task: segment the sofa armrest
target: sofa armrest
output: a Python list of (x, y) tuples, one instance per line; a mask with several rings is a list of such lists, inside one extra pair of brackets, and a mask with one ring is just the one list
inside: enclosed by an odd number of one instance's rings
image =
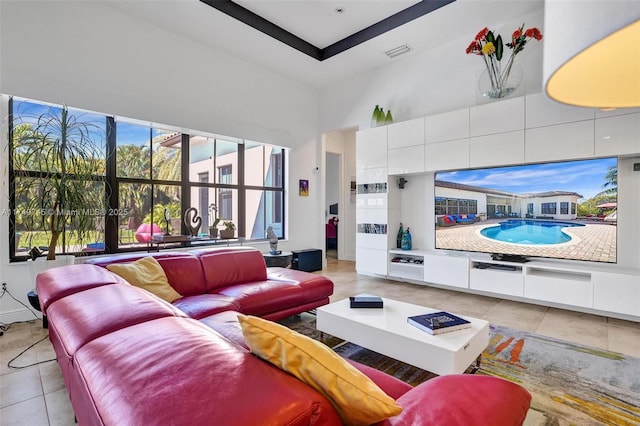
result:
[(267, 268), (267, 276), (268, 280), (287, 282), (298, 285), (301, 287), (305, 295), (305, 299), (308, 301), (318, 300), (327, 298), (333, 294), (333, 290), (334, 284), (330, 279), (322, 275), (298, 270), (278, 267)]
[(531, 394), (520, 385), (497, 377), (477, 375), (462, 374), (442, 376), (427, 381), (407, 392), (395, 401), (403, 408), (402, 413), (379, 424), (386, 426), (396, 425), (425, 424), (455, 426), (520, 425), (524, 422), (531, 400)]
[(118, 284), (123, 284), (130, 285), (125, 280), (105, 269), (94, 265), (78, 264), (52, 268), (38, 274), (36, 278), (36, 288), (41, 309), (45, 316), (49, 305), (58, 300), (72, 294), (84, 291), (88, 289), (105, 285)]

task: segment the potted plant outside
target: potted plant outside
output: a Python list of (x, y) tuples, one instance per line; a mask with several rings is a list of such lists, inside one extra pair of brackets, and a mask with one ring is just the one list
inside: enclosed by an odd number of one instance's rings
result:
[(234, 223), (231, 221), (226, 221), (222, 223), (225, 227), (226, 228), (219, 231), (220, 235), (220, 238), (225, 239), (229, 239), (234, 238), (236, 228)]
[(109, 190), (104, 179), (106, 164), (106, 123), (102, 126), (92, 117), (85, 118), (83, 113), (69, 110), (66, 106), (56, 107), (52, 106), (36, 114), (15, 112), (10, 148), (14, 153), (14, 185), (16, 197), (13, 221), (33, 236), (45, 234), (48, 239), (47, 260), (56, 260), (56, 248), (63, 244), (73, 252), (80, 251), (89, 237), (95, 237), (100, 224), (104, 224)]

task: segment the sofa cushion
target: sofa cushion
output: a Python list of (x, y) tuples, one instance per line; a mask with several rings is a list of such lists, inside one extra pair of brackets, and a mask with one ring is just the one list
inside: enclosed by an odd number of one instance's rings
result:
[(181, 310), (189, 316), (195, 319), (199, 319), (221, 312), (230, 310), (237, 311), (240, 307), (233, 297), (220, 294), (201, 294), (199, 295), (185, 296), (173, 302), (173, 305)]
[(316, 391), (298, 380), (256, 357), (196, 320), (186, 318), (168, 317), (137, 324), (100, 337), (88, 343), (79, 350), (76, 356), (79, 368), (72, 391), (72, 400), (79, 424), (126, 425), (247, 425), (264, 424), (298, 426), (316, 424), (340, 426), (340, 419), (328, 401)]
[(108, 270), (120, 276), (133, 285), (144, 289), (169, 302), (179, 299), (182, 296), (170, 286), (165, 273), (161, 266), (155, 258), (148, 256), (134, 262), (125, 264), (115, 264), (107, 265)]
[(255, 249), (249, 248), (243, 248), (236, 250), (202, 250), (192, 252), (199, 258), (201, 262), (206, 284), (207, 292), (217, 292), (218, 288), (240, 284), (266, 280), (267, 276), (266, 265), (261, 252)]
[(62, 330), (58, 333), (60, 344), (56, 349), (58, 361), (61, 365), (66, 360), (70, 363), (78, 349), (91, 340), (119, 329), (135, 324), (167, 316), (186, 316), (179, 309), (141, 289), (128, 284), (113, 284), (93, 288), (70, 295), (55, 302), (49, 306), (48, 315), (51, 330)]
[(325, 345), (279, 324), (256, 317), (238, 315), (245, 339), (252, 352), (293, 375), (317, 390), (330, 400), (344, 422), (350, 425), (368, 425), (398, 414), (403, 410), (370, 379), (347, 362)]
[(245, 283), (241, 283), (217, 289), (217, 293), (227, 296), (232, 297), (239, 306), (237, 310), (245, 314), (257, 315), (261, 316), (273, 312), (292, 307), (296, 307), (305, 302), (304, 294), (300, 286), (289, 282), (267, 280), (269, 281), (261, 281)]
[(242, 332), (242, 329), (239, 323), (238, 316), (239, 312), (233, 311), (227, 311), (216, 314), (200, 319), (202, 323), (211, 328), (223, 336), (249, 351), (249, 347), (247, 345)]

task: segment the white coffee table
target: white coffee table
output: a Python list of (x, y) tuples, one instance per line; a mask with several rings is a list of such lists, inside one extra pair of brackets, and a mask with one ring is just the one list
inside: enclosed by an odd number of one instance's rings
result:
[(439, 375), (456, 374), (463, 373), (474, 361), (479, 365), (481, 354), (489, 344), (489, 325), (487, 321), (453, 313), (471, 322), (470, 328), (437, 335), (431, 335), (407, 323), (407, 317), (440, 311), (434, 309), (384, 298), (384, 309), (351, 309), (347, 298), (316, 309), (317, 315), (317, 330), (324, 332), (395, 359)]

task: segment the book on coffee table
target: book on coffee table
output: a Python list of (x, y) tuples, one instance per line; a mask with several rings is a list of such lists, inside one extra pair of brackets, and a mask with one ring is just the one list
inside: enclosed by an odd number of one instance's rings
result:
[(382, 297), (372, 295), (364, 294), (355, 296), (349, 297), (350, 303), (350, 308), (383, 308), (384, 305)]
[(408, 317), (408, 323), (432, 335), (436, 335), (448, 332), (451, 332), (471, 327), (471, 322), (444, 311), (440, 311), (433, 313)]

